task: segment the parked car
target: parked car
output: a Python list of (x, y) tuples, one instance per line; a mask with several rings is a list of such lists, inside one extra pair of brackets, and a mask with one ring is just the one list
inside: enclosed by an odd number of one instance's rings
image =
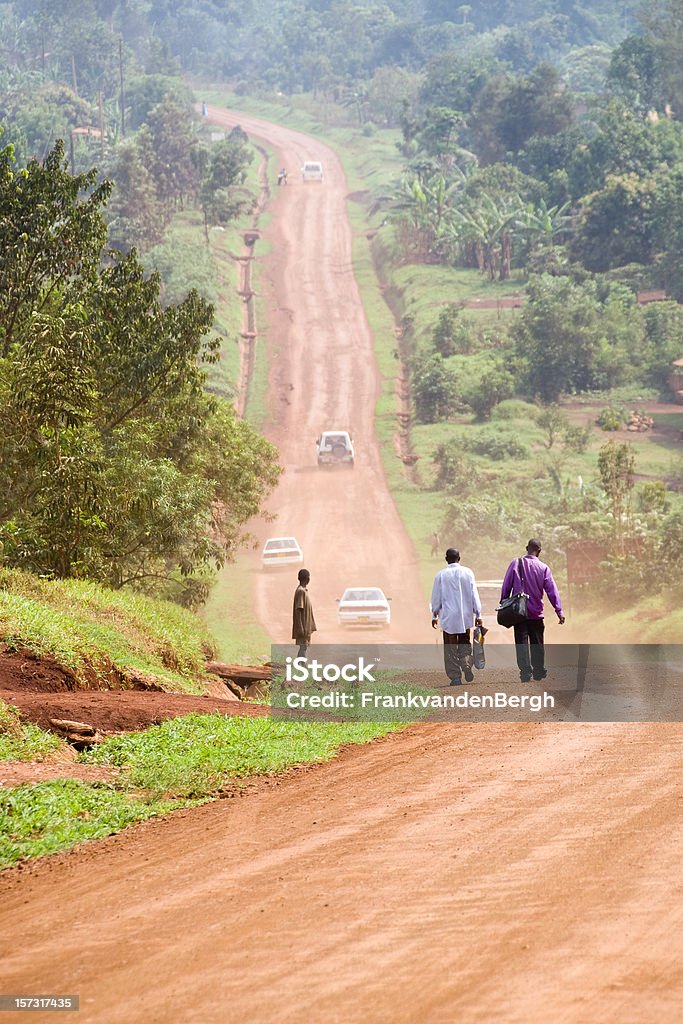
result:
[(388, 599), (380, 588), (372, 587), (350, 587), (345, 590), (342, 596), (338, 601), (338, 621), (340, 625), (350, 626), (357, 625), (364, 625), (389, 626), (391, 621), (391, 611)]
[(355, 454), (352, 439), (349, 433), (345, 431), (325, 431), (316, 439), (318, 466), (326, 466), (345, 465), (353, 467), (355, 458)]
[(281, 567), (303, 563), (303, 552), (295, 537), (268, 538), (264, 546), (261, 557), (261, 562), (264, 569)]
[(323, 182), (323, 172), (322, 163), (315, 161), (305, 161), (301, 169), (302, 181), (316, 181)]

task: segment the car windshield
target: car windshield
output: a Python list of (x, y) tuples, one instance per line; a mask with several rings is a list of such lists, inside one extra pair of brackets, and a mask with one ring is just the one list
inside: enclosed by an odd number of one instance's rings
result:
[(275, 538), (267, 541), (264, 550), (269, 551), (282, 549), (297, 548), (298, 546), (297, 541), (293, 538)]
[(346, 436), (343, 434), (328, 434), (323, 436), (323, 444), (326, 446), (342, 445), (346, 446), (347, 442)]
[(365, 589), (353, 589), (345, 591), (341, 602), (364, 602), (368, 601), (383, 602), (385, 599), (382, 591), (378, 589), (367, 588)]

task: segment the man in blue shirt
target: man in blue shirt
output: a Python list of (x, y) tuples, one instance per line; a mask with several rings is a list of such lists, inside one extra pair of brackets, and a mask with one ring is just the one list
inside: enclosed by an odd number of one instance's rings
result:
[(481, 625), (481, 604), (472, 570), (460, 564), (460, 554), (457, 549), (449, 548), (445, 555), (447, 567), (436, 574), (433, 586), (431, 604), (433, 629), (440, 623), (443, 633), (445, 671), (452, 685), (461, 685), (463, 674), (467, 682), (472, 682), (474, 678), (472, 667), (473, 663), (470, 630), (473, 624)]

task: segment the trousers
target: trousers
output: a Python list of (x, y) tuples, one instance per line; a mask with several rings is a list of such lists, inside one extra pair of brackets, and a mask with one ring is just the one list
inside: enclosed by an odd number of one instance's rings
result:
[(446, 674), (450, 680), (460, 680), (463, 671), (471, 672), (473, 663), (472, 648), (470, 640), (470, 631), (468, 628), (464, 633), (452, 634), (443, 631), (444, 655), (444, 665)]
[(529, 681), (533, 675), (534, 680), (543, 680), (546, 675), (544, 655), (544, 619), (527, 619), (513, 626), (516, 649), (516, 659), (522, 681)]

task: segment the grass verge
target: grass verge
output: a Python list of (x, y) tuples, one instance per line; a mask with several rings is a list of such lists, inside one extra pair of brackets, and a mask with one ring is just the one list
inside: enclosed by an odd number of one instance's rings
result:
[(280, 771), (292, 765), (326, 762), (334, 757), (341, 745), (364, 743), (387, 734), (398, 726), (387, 723), (340, 723), (280, 722), (267, 718), (226, 717), (220, 714), (194, 714), (167, 721), (144, 731), (112, 738), (80, 756), (88, 764), (112, 765), (120, 769), (114, 783), (96, 784), (64, 780), (20, 786), (0, 793), (0, 869), (18, 861), (66, 849), (78, 843), (111, 834), (137, 822), (184, 807), (195, 806), (217, 795), (230, 781)]
[(32, 785), (24, 785), (0, 792), (0, 868), (8, 867), (25, 858), (32, 858), (66, 849), (80, 842), (111, 834), (139, 821), (171, 810), (174, 806), (172, 801), (146, 801), (118, 791), (108, 785), (94, 785), (74, 780), (56, 780)]
[(31, 723), (23, 723), (17, 709), (0, 700), (0, 761), (17, 760), (22, 760), (26, 761), (40, 759), (60, 748), (63, 744), (62, 740), (54, 734), (45, 731)]
[(201, 613), (204, 622), (215, 638), (219, 657), (228, 663), (247, 664), (262, 664), (270, 659), (271, 639), (255, 618), (253, 610), (253, 588), (251, 576), (252, 570), (249, 555), (243, 551), (238, 554), (234, 562), (224, 566), (219, 573)]
[(115, 591), (93, 582), (73, 580), (47, 580), (19, 570), (0, 569), (0, 639), (8, 651), (26, 648), (41, 656), (49, 656), (78, 679), (96, 681), (106, 686), (115, 677), (125, 682), (133, 677), (147, 677), (169, 690), (199, 692), (207, 654), (214, 654), (214, 640), (197, 616), (173, 603), (154, 599), (127, 590)]
[(363, 743), (386, 734), (393, 726), (374, 723), (284, 722), (265, 717), (227, 717), (220, 714), (194, 714), (167, 721), (142, 732), (112, 738), (83, 756), (89, 763), (108, 764), (122, 769), (121, 785), (129, 785), (157, 797), (196, 798), (214, 793), (232, 779), (267, 774), (301, 763), (318, 763), (330, 760), (342, 744)]

